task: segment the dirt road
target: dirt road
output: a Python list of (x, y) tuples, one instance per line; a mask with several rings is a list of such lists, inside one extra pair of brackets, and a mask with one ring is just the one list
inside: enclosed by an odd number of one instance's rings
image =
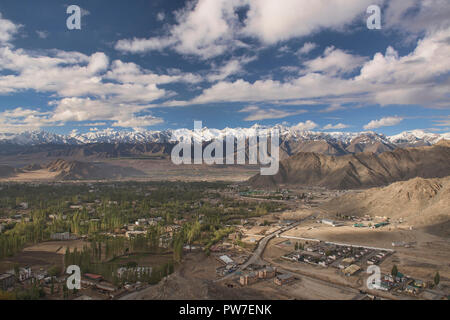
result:
[(227, 275), (220, 279), (216, 280), (217, 282), (229, 279), (234, 277), (237, 273), (242, 271), (246, 269), (250, 264), (262, 265), (266, 262), (262, 259), (262, 255), (266, 247), (268, 242), (275, 237), (298, 226), (300, 223), (309, 218), (309, 217), (282, 228), (268, 235), (260, 240), (256, 249), (252, 254), (248, 260), (236, 270), (234, 272)]

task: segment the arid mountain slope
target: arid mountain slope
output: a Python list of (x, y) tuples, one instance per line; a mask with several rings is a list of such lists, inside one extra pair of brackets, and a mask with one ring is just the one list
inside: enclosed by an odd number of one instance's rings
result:
[(38, 177), (49, 177), (46, 179), (55, 180), (96, 180), (117, 179), (133, 177), (141, 177), (146, 175), (142, 171), (129, 167), (119, 166), (102, 163), (89, 163), (77, 161), (70, 161), (59, 159), (46, 164), (31, 164), (19, 169), (6, 166), (0, 166), (0, 178), (5, 179), (18, 177), (21, 180), (32, 180)]
[(431, 179), (415, 178), (407, 181), (397, 182), (383, 188), (373, 188), (357, 194), (348, 194), (334, 199), (327, 203), (324, 207), (329, 212), (333, 214), (340, 213), (340, 214), (360, 216), (364, 215), (377, 216), (385, 216), (391, 218), (397, 219), (401, 218), (405, 221), (417, 225), (434, 225), (445, 222), (450, 220), (450, 177), (438, 179)]
[(353, 154), (364, 152), (370, 152), (379, 154), (383, 152), (395, 150), (397, 147), (394, 145), (385, 141), (379, 141), (370, 139), (370, 137), (362, 135), (362, 136), (355, 138), (350, 143), (345, 149), (349, 153), (355, 153)]
[(132, 168), (108, 165), (104, 164), (97, 164), (74, 161), (56, 160), (47, 165), (48, 172), (59, 172), (56, 180), (78, 180), (95, 179), (93, 180), (102, 179), (115, 179), (133, 176), (141, 176), (144, 174), (138, 170)]
[[(201, 137), (185, 129), (176, 131), (139, 133), (135, 132), (91, 132), (84, 135), (67, 136), (38, 132), (4, 135), (0, 134), (0, 160), (16, 159), (31, 160), (63, 158), (73, 160), (88, 161), (111, 158), (169, 157), (174, 144), (190, 135), (198, 142)], [(387, 151), (392, 151), (399, 147), (422, 146), (429, 146), (450, 136), (433, 134), (418, 131), (414, 133), (403, 133), (397, 136), (389, 137), (372, 132), (349, 133), (339, 132), (322, 132), (299, 131), (292, 128), (281, 127), (280, 144), (280, 150), (281, 160), (300, 152), (311, 152), (329, 155), (337, 155), (354, 154), (365, 152), (381, 153)], [(249, 129), (202, 130), (203, 143), (207, 143), (217, 139), (221, 140), (227, 135), (246, 137), (255, 136), (257, 132), (256, 127)]]
[(4, 145), (0, 151), (0, 155), (6, 156), (25, 157), (36, 157), (36, 159), (61, 158), (67, 158), (80, 160), (83, 159), (92, 159), (122, 158), (153, 156), (157, 155), (164, 156), (169, 156), (174, 144), (166, 143), (129, 144), (110, 144), (96, 143), (98, 144), (74, 145), (64, 145), (48, 144), (32, 146)]
[(281, 162), (278, 174), (274, 176), (264, 176), (256, 175), (249, 180), (250, 184), (257, 187), (269, 187), (281, 184), (287, 184), (308, 186), (325, 187), (332, 189), (351, 189), (382, 186), (398, 181), (403, 181), (417, 177), (428, 178), (438, 178), (450, 175), (450, 149), (444, 142), (431, 147), (425, 147), (401, 149), (385, 152), (379, 155), (365, 152), (357, 154), (340, 156), (331, 156), (315, 153), (299, 153)]
[(312, 152), (321, 154), (334, 155), (344, 155), (349, 153), (345, 149), (345, 145), (341, 142), (331, 142), (324, 140), (320, 140), (318, 141), (300, 141), (296, 142), (288, 141), (282, 141), (280, 145), (281, 153), (280, 154), (281, 159), (285, 159), (291, 155), (296, 154), (300, 152)]

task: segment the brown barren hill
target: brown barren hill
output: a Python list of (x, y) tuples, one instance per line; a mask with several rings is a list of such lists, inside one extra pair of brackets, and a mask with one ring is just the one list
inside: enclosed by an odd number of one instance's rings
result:
[(127, 143), (121, 144), (117, 144), (95, 143), (97, 144), (78, 145), (74, 146), (70, 145), (54, 146), (36, 146), (34, 150), (30, 150), (31, 153), (43, 150), (48, 150), (45, 156), (48, 157), (57, 157), (66, 158), (68, 157), (76, 159), (84, 159), (88, 158), (93, 159), (124, 158), (148, 156), (153, 156), (157, 155), (162, 156), (169, 156), (173, 147), (173, 145), (169, 143), (158, 143), (136, 144)]
[(385, 152), (379, 155), (367, 152), (356, 154), (340, 156), (334, 156), (305, 152), (299, 153), (281, 162), (278, 174), (273, 176), (266, 176), (256, 175), (249, 180), (250, 184), (256, 187), (272, 187), (282, 184), (322, 187), (333, 189), (352, 189), (383, 186), (398, 181), (405, 181), (416, 177), (429, 178), (440, 178), (450, 175), (450, 148), (447, 141), (441, 142), (431, 147), (408, 148)]
[(133, 176), (141, 176), (146, 174), (136, 169), (128, 167), (113, 166), (100, 163), (89, 163), (77, 161), (69, 161), (58, 159), (48, 164), (46, 168), (47, 168), (49, 172), (59, 172), (59, 173), (55, 180), (92, 180), (115, 179)]
[(438, 179), (431, 179), (415, 178), (407, 181), (397, 182), (383, 188), (373, 188), (357, 194), (348, 194), (331, 200), (323, 206), (329, 212), (333, 214), (341, 213), (340, 214), (360, 216), (364, 215), (389, 217), (397, 219), (401, 218), (409, 223), (413, 223), (417, 225), (434, 225), (440, 223), (446, 222), (450, 220), (450, 177)]
[(336, 142), (331, 142), (324, 140), (319, 141), (303, 141), (295, 142), (283, 141), (280, 145), (281, 150), (284, 150), (288, 155), (292, 155), (301, 152), (311, 152), (329, 155), (344, 155), (348, 153), (342, 143)]

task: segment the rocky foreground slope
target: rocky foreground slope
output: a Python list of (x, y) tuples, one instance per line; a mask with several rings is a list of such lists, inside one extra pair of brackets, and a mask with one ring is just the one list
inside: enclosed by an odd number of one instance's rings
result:
[(407, 181), (397, 182), (383, 188), (373, 188), (357, 194), (348, 194), (334, 199), (327, 203), (324, 207), (329, 212), (333, 214), (340, 214), (360, 216), (366, 215), (387, 217), (399, 220), (401, 217), (405, 222), (417, 225), (434, 225), (450, 221), (450, 177), (438, 179), (431, 179), (415, 178)]

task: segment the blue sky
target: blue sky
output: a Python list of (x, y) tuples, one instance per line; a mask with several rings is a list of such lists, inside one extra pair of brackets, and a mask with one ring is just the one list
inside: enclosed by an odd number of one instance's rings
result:
[[(227, 127), (249, 127), (257, 123), (267, 125), (282, 123), (310, 130), (347, 131), (371, 130), (394, 135), (404, 130), (423, 129), (435, 132), (448, 132), (450, 127), (450, 41), (449, 6), (447, 0), (359, 0), (316, 2), (301, 0), (207, 0), (189, 1), (135, 0), (128, 2), (116, 0), (75, 1), (82, 10), (81, 30), (68, 30), (66, 26), (66, 9), (69, 4), (54, 0), (26, 1), (3, 0), (0, 4), (0, 132), (16, 132), (41, 129), (59, 133), (110, 128), (125, 130), (140, 128), (155, 130), (184, 127), (192, 128), (194, 120), (202, 120), (205, 126), (220, 129)], [(368, 30), (366, 8), (373, 3), (381, 7), (382, 30)]]

